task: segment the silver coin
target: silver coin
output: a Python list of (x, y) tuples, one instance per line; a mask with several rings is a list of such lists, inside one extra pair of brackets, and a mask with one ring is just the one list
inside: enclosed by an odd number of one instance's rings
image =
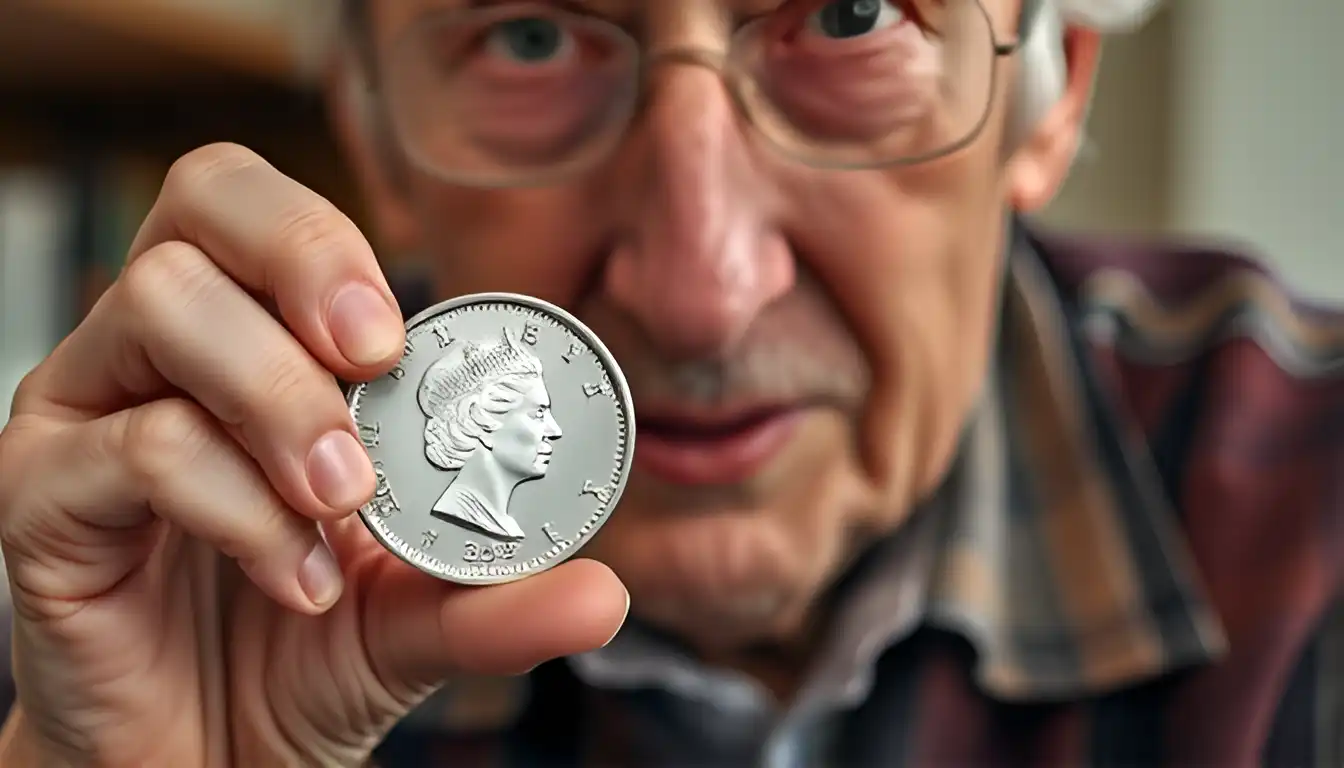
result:
[(592, 331), (564, 310), (536, 298), (495, 292), (459, 297), (434, 306), (408, 321), (406, 349), (397, 367), (384, 377), (352, 387), (346, 399), (378, 478), (376, 495), (359, 513), (369, 531), (390, 551), (426, 573), (460, 584), (494, 584), (517, 580), (551, 568), (574, 555), (605, 523), (623, 492), (629, 474), (636, 436), (633, 406), (625, 378), (609, 352)]

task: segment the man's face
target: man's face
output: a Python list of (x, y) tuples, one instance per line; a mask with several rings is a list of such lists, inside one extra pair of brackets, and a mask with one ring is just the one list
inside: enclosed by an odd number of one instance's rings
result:
[[(635, 467), (619, 510), (584, 554), (608, 563), (630, 588), (633, 614), (709, 649), (783, 640), (797, 634), (820, 594), (865, 544), (894, 529), (941, 480), (986, 371), (1000, 279), (1004, 216), (1019, 176), (1038, 188), (1056, 185), (1064, 168), (1005, 156), (1002, 124), (1018, 61), (985, 55), (999, 73), (985, 128), (971, 145), (930, 163), (878, 170), (818, 170), (765, 145), (748, 125), (715, 69), (675, 56), (649, 73), (639, 110), (606, 159), (580, 174), (542, 186), (494, 189), (450, 183), (407, 161), (393, 180), (367, 171), (376, 203), (432, 262), (441, 296), (505, 290), (542, 297), (575, 312), (601, 336), (629, 377), (639, 425)], [(749, 18), (774, 18), (779, 39), (802, 45), (825, 32), (823, 14), (854, 10), (854, 1), (604, 0), (569, 4), (618, 22), (646, 52), (691, 48), (723, 52), (734, 30)], [(375, 55), (384, 59), (426, 13), (454, 5), (437, 0), (374, 0)], [(573, 42), (564, 28), (529, 29), (499, 68)], [(1015, 40), (1016, 2), (985, 2), (998, 41)], [(499, 143), (538, 129), (548, 117), (539, 114), (526, 124), (500, 123)], [(884, 0), (879, 16), (898, 25), (910, 7)], [(838, 118), (821, 98), (804, 105), (819, 122)]]

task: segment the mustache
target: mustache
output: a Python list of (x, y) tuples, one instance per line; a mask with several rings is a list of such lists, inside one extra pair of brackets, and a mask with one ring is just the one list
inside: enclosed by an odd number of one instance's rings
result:
[(614, 351), (625, 374), (635, 401), (674, 402), (682, 405), (707, 407), (746, 403), (810, 403), (849, 406), (861, 399), (869, 387), (870, 373), (862, 353), (846, 332), (829, 324), (810, 324), (806, 333), (797, 333), (793, 323), (773, 323), (767, 316), (730, 352), (712, 359), (674, 360), (659, 355), (655, 346), (645, 342)]
[[(604, 342), (621, 367), (636, 405), (732, 410), (737, 407), (819, 405), (848, 410), (859, 406), (871, 387), (872, 374), (868, 358), (836, 302), (809, 270), (799, 267), (797, 282), (790, 291), (762, 309), (733, 343), (722, 350), (693, 357), (661, 333), (667, 329), (646, 325), (659, 321), (627, 313), (597, 292), (581, 299), (576, 311)], [(674, 313), (664, 319), (667, 324), (678, 322)]]

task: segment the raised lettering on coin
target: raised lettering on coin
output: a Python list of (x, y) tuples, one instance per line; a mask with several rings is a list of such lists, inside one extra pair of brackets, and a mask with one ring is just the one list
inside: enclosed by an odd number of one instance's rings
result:
[(568, 547), (572, 544), (569, 540), (562, 537), (552, 528), (552, 523), (547, 523), (543, 524), (542, 529), (551, 543), (561, 547)]
[(587, 350), (586, 346), (579, 342), (574, 342), (570, 344), (569, 348), (562, 357), (565, 363), (569, 364), (584, 354)]
[(598, 499), (602, 504), (609, 504), (615, 492), (611, 485), (595, 486), (590, 479), (585, 481), (579, 495), (591, 495)]
[(449, 346), (453, 341), (450, 331), (442, 323), (433, 325), (432, 330), (441, 349)]
[(357, 427), (361, 441), (367, 449), (378, 448), (380, 441), (380, 437), (381, 425), (376, 422), (370, 425), (360, 424)]
[(486, 563), (513, 559), (518, 547), (518, 543), (503, 543), (483, 544), (469, 540), (464, 543), (463, 561), (469, 563)]
[(405, 344), (403, 354), (401, 358), (394, 368), (389, 372), (389, 376), (395, 380), (399, 381), (405, 377), (405, 372), (404, 365), (408, 357), (413, 353), (414, 349), (412, 342), (408, 339)]
[(590, 399), (599, 395), (611, 396), (612, 392), (612, 386), (610, 380), (604, 377), (601, 383), (596, 384), (590, 383), (583, 384), (583, 392)]
[(374, 498), (366, 507), (370, 516), (384, 520), (401, 511), (388, 483), (385, 470), (381, 461), (375, 461), (373, 465), (376, 479), (376, 488)]

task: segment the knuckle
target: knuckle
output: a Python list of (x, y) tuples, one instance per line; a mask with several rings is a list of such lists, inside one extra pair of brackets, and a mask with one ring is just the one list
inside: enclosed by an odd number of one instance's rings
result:
[(275, 252), (288, 261), (327, 260), (333, 255), (353, 250), (349, 246), (353, 233), (353, 226), (347, 217), (332, 206), (320, 203), (297, 207), (283, 216), (276, 234)]
[(251, 398), (250, 416), (261, 421), (269, 421), (277, 409), (287, 412), (297, 408), (322, 410), (330, 399), (323, 396), (324, 385), (329, 377), (322, 371), (295, 345), (284, 345), (272, 354), (263, 354), (257, 369), (265, 372)]
[(160, 486), (169, 475), (195, 462), (198, 457), (209, 449), (215, 433), (210, 417), (204, 409), (192, 402), (182, 399), (166, 399), (148, 404), (128, 412), (124, 425), (125, 432), (121, 439), (124, 455), (131, 473), (149, 490)]
[(128, 265), (119, 281), (121, 296), (132, 311), (152, 315), (162, 311), (168, 301), (177, 306), (197, 300), (215, 286), (221, 274), (205, 254), (189, 244), (173, 241), (156, 246)]
[(243, 146), (228, 142), (220, 142), (206, 145), (187, 153), (174, 162), (166, 175), (162, 191), (163, 196), (182, 202), (188, 205), (209, 195), (219, 180), (255, 166), (263, 162), (259, 155)]
[(291, 513), (278, 502), (262, 506), (255, 514), (240, 517), (231, 535), (220, 545), (221, 552), (246, 566), (251, 564), (264, 565), (264, 561), (292, 547), (295, 540), (302, 535), (295, 524)]

